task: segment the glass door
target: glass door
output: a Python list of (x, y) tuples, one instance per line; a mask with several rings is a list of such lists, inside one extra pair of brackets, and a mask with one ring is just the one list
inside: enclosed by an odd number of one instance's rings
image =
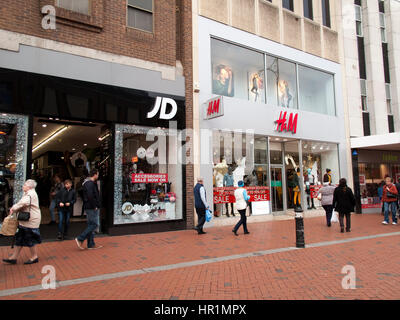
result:
[(284, 172), (283, 170), (283, 166), (276, 166), (272, 165), (271, 168), (271, 192), (272, 208), (272, 212), (281, 212), (285, 210), (285, 205), (284, 207), (285, 199), (285, 195), (283, 191), (284, 189), (284, 181), (283, 176)]
[(27, 150), (28, 140), (28, 124), (29, 126), (28, 116), (24, 116), (8, 114), (2, 113), (4, 114), (0, 114), (0, 219), (3, 220), (7, 214), (7, 212), (11, 206), (21, 198), (23, 193), (22, 187), (24, 183), (26, 176)]

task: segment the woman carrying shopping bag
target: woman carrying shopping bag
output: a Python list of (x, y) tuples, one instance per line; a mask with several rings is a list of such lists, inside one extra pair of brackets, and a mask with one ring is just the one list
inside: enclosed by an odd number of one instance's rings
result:
[(346, 179), (342, 178), (339, 182), (339, 186), (335, 189), (333, 199), (333, 206), (334, 210), (338, 212), (339, 216), (339, 220), (342, 234), (344, 231), (344, 218), (346, 215), (346, 232), (351, 232), (351, 212), (354, 212), (355, 198), (351, 188), (348, 187)]
[(323, 187), (319, 190), (318, 194), (318, 198), (320, 198), (321, 204), (325, 211), (326, 215), (327, 226), (331, 228), (331, 221), (333, 209), (333, 196), (335, 189), (335, 187), (330, 185), (329, 179), (326, 175), (326, 177), (324, 177)]
[(240, 226), (243, 224), (244, 234), (249, 234), (249, 232), (247, 228), (247, 218), (246, 216), (247, 202), (250, 198), (247, 194), (246, 190), (242, 187), (244, 187), (244, 182), (239, 180), (238, 184), (239, 188), (235, 190), (235, 193), (234, 193), (236, 201), (235, 203), (236, 205), (236, 209), (239, 211), (241, 218), (240, 220), (232, 231), (236, 236), (238, 236), (237, 232)]
[(16, 264), (20, 253), (23, 247), (29, 247), (31, 255), (31, 258), (23, 264), (33, 264), (39, 261), (36, 249), (36, 245), (41, 243), (41, 238), (39, 230), (41, 219), (41, 213), (39, 207), (39, 202), (37, 194), (35, 190), (37, 183), (33, 180), (28, 180), (24, 183), (23, 188), (24, 194), (20, 201), (11, 208), (9, 214), (12, 215), (16, 214), (19, 223), (18, 230), (15, 236), (16, 248), (10, 259), (3, 259), (3, 262), (11, 264)]

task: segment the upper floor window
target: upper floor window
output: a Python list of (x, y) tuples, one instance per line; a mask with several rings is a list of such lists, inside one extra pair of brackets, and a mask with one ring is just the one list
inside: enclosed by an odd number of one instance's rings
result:
[(380, 18), (380, 23), (381, 39), (383, 43), (385, 43), (387, 42), (386, 33), (386, 26), (385, 13), (381, 13), (379, 14)]
[(356, 28), (356, 33), (358, 37), (363, 37), (363, 32), (362, 15), (362, 10), (361, 6), (357, 5), (355, 5), (355, 10)]
[(89, 9), (90, 5), (90, 1), (88, 0), (57, 0), (57, 6), (68, 10), (83, 14), (88, 15), (90, 14)]
[(287, 9), (291, 11), (294, 11), (294, 7), (293, 0), (282, 0), (282, 4), (283, 8)]
[(306, 18), (313, 20), (313, 0), (303, 0), (304, 16)]
[(330, 1), (328, 0), (321, 0), (322, 4), (322, 15), (323, 25), (330, 28), (331, 26), (330, 8)]
[(153, 32), (153, 0), (127, 0), (127, 10), (128, 16), (127, 21), (127, 25), (134, 28), (150, 32)]

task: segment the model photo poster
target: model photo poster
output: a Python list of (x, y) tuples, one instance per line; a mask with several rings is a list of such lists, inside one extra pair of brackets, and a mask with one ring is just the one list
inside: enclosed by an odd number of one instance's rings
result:
[(219, 95), (227, 96), (232, 97), (234, 96), (234, 73), (231, 67), (223, 64), (219, 64), (213, 67), (213, 93)]
[(265, 75), (264, 70), (259, 70), (261, 71), (253, 72), (249, 72), (248, 74), (249, 96), (249, 100), (253, 102), (265, 102), (265, 92), (264, 87)]

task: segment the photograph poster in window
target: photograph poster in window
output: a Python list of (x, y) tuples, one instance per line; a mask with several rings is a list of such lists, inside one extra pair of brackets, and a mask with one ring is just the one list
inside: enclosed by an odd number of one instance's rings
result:
[(279, 105), (280, 107), (289, 108), (293, 106), (293, 96), (291, 93), (291, 88), (289, 82), (281, 78), (278, 82), (278, 87)]
[(231, 67), (226, 65), (219, 64), (213, 67), (213, 93), (219, 95), (227, 96), (232, 97), (234, 96), (234, 73)]
[(253, 102), (264, 102), (265, 100), (264, 79), (265, 79), (264, 74), (264, 70), (259, 70), (261, 71), (254, 72), (250, 72), (248, 73), (249, 85), (249, 100)]

